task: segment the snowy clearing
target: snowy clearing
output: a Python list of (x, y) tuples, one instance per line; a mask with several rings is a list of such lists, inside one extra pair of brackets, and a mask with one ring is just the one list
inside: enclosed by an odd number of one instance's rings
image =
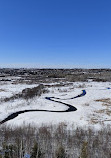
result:
[[(49, 92), (45, 94), (43, 94), (39, 97), (34, 97), (34, 98), (27, 101), (28, 100), (22, 99), (15, 99), (14, 101), (10, 101), (6, 102), (0, 104), (0, 121), (1, 121), (11, 114), (22, 110), (30, 110), (34, 109), (43, 110), (55, 110), (53, 111), (67, 110), (67, 106), (64, 105), (60, 103), (49, 101), (51, 100), (46, 100), (45, 97), (56, 97), (61, 98), (61, 101), (65, 103), (70, 104), (77, 108), (77, 111), (72, 112), (56, 113), (58, 112), (51, 113), (53, 112), (29, 112), (18, 115), (17, 117), (12, 120), (8, 121), (7, 124), (16, 125), (29, 124), (35, 124), (39, 125), (44, 124), (54, 124), (62, 122), (65, 122), (69, 124), (73, 124), (76, 126), (92, 126), (98, 128), (99, 128), (104, 125), (110, 124), (111, 122), (111, 91), (110, 86), (111, 88), (111, 83), (109, 82), (92, 82), (88, 81), (90, 82), (75, 82), (71, 85), (63, 87), (52, 87), (48, 88)], [(28, 88), (36, 86), (34, 85), (26, 85), (20, 84), (22, 85), (5, 84), (7, 85), (1, 85), (0, 98), (10, 96), (17, 93), (22, 91), (24, 88)], [(82, 94), (81, 93), (84, 88), (86, 91), (86, 95), (78, 98), (73, 99), (69, 99), (68, 98), (74, 97), (80, 94)], [(60, 99), (53, 99), (58, 101)], [(68, 100), (62, 100), (66, 98)]]

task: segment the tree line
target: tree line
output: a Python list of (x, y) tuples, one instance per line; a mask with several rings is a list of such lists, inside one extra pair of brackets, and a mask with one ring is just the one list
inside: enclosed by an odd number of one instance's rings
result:
[(62, 123), (58, 125), (43, 125), (39, 127), (32, 125), (24, 125), (20, 127), (16, 127), (4, 125), (1, 125), (0, 130), (0, 158), (103, 158), (108, 157), (106, 158), (111, 158), (111, 128), (110, 126), (104, 127), (100, 130), (96, 130), (89, 128), (87, 129), (78, 127), (76, 128), (72, 126), (69, 130), (69, 128), (66, 123)]

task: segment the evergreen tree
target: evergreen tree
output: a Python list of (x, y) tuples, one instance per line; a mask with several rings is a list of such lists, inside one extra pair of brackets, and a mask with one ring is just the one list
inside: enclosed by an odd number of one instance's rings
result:
[(88, 158), (88, 144), (85, 140), (85, 142), (83, 142), (81, 153), (80, 157), (78, 158)]
[(38, 142), (35, 142), (33, 147), (32, 150), (31, 154), (31, 158), (42, 158), (42, 154), (43, 155), (37, 143)]
[(66, 153), (64, 147), (62, 145), (57, 149), (56, 154), (56, 158), (65, 158), (66, 157)]

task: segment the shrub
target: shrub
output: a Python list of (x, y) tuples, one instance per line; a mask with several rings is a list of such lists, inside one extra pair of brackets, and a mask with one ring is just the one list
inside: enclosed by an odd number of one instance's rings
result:
[(43, 93), (47, 92), (47, 91), (44, 86), (45, 85), (41, 84), (39, 86), (32, 88), (27, 88), (22, 91), (22, 96), (24, 99), (28, 99), (32, 98), (36, 96), (39, 96)]
[(48, 88), (47, 90), (43, 84), (41, 84), (38, 86), (33, 88), (29, 88), (23, 89), (21, 93), (16, 94), (11, 97), (8, 98), (4, 98), (3, 100), (0, 101), (3, 102), (8, 102), (8, 101), (20, 98), (28, 99), (27, 100), (32, 98), (36, 96), (41, 96), (42, 93), (48, 93)]

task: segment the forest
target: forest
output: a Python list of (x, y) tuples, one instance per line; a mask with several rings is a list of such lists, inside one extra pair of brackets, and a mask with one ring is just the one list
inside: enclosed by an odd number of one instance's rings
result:
[(104, 127), (100, 130), (89, 128), (85, 128), (76, 127), (73, 125), (69, 128), (67, 124), (63, 123), (58, 124), (60, 125), (44, 125), (40, 126), (28, 125), (28, 126), (24, 124), (23, 126), (19, 127), (14, 127), (6, 125), (1, 125), (0, 132), (0, 158), (95, 158), (110, 158), (111, 156), (111, 128), (110, 126)]

